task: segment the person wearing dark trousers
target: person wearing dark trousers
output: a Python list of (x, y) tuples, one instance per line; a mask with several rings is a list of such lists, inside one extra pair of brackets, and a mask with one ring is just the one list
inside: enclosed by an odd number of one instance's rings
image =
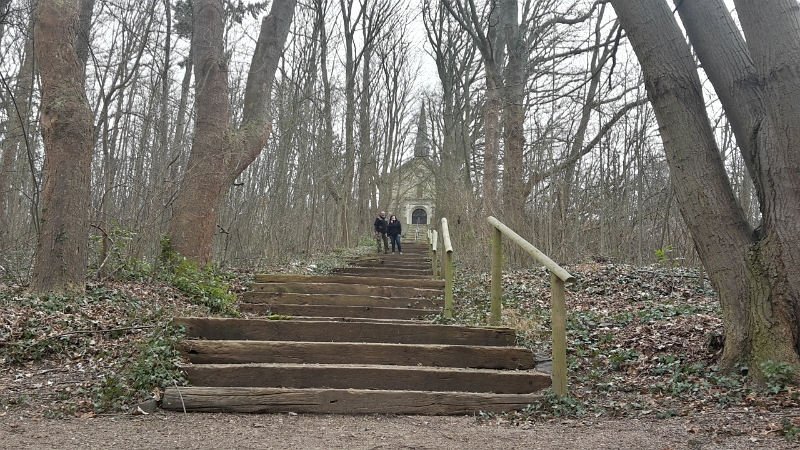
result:
[(402, 255), (401, 240), (402, 226), (399, 220), (397, 220), (396, 216), (392, 215), (388, 223), (387, 233), (391, 242), (392, 253), (395, 253), (395, 245), (398, 252)]
[(375, 233), (377, 244), (377, 249), (379, 254), (381, 251), (381, 244), (383, 244), (383, 252), (388, 254), (389, 242), (388, 244), (387, 233), (388, 223), (386, 219), (386, 213), (383, 211), (381, 211), (379, 216), (375, 219), (374, 226)]

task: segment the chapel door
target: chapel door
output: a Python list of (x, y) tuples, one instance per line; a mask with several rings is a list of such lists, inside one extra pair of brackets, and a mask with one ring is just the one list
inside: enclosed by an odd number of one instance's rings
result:
[(412, 223), (415, 224), (427, 224), (428, 223), (426, 210), (422, 209), (417, 209), (413, 211), (412, 216)]

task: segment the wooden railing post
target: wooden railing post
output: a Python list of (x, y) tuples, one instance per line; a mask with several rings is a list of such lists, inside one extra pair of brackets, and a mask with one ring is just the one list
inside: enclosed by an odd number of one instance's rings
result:
[(565, 296), (565, 282), (556, 275), (551, 272), (551, 313), (552, 335), (552, 387), (554, 392), (560, 396), (566, 396), (568, 392), (567, 385), (566, 340), (566, 319)]
[(568, 395), (566, 359), (566, 330), (565, 283), (575, 281), (574, 277), (539, 250), (501, 222), (495, 218), (490, 216), (486, 220), (493, 226), (492, 253), (492, 298), (490, 324), (499, 326), (500, 320), (501, 277), (502, 251), (501, 240), (503, 234), (522, 248), (550, 271), (551, 275), (551, 319), (552, 329), (553, 391), (560, 396)]
[(499, 326), (501, 322), (501, 303), (502, 281), (502, 233), (497, 227), (493, 226), (492, 243), (492, 264), (491, 268), (492, 272), (491, 298), (490, 315), (490, 325), (495, 326)]
[(441, 221), (443, 244), (443, 256), (444, 260), (443, 264), (443, 268), (445, 283), (445, 291), (444, 295), (445, 299), (444, 315), (448, 318), (453, 318), (453, 250), (449, 233), (448, 223), (446, 218), (442, 218)]
[(433, 275), (434, 278), (439, 278), (439, 271), (437, 255), (438, 239), (438, 232), (434, 229), (432, 232), (432, 255), (431, 255)]
[(428, 243), (429, 259), (431, 259), (433, 254), (432, 251), (432, 241), (433, 243), (432, 233), (430, 229), (428, 229), (426, 233)]

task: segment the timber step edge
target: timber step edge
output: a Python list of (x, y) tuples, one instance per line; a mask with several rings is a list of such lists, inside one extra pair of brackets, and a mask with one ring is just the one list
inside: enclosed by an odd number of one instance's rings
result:
[(390, 273), (395, 277), (410, 275), (419, 276), (432, 276), (432, 269), (407, 268), (391, 267), (347, 267), (345, 268), (338, 268), (334, 269), (334, 272), (348, 274), (365, 274), (369, 277), (369, 274), (381, 272), (382, 273)]
[(441, 312), (440, 308), (383, 307), (373, 306), (351, 306), (325, 305), (261, 303), (239, 303), (239, 311), (262, 315), (276, 314), (293, 318), (298, 317), (312, 317), (327, 318), (344, 317), (368, 319), (386, 319), (409, 320), (422, 319)]
[(280, 293), (257, 291), (249, 291), (242, 293), (240, 301), (244, 303), (263, 303), (273, 305), (291, 304), (300, 305), (312, 305), (321, 306), (325, 305), (336, 306), (371, 307), (402, 308), (427, 308), (438, 309), (444, 306), (444, 298), (408, 297), (384, 297), (365, 295), (335, 294), (312, 294), (290, 293)]
[(327, 342), (300, 342), (217, 340), (184, 340), (181, 344), (181, 352), (190, 363), (195, 364), (287, 363), (305, 364), (363, 364), (468, 368), (479, 369), (495, 369), (526, 370), (536, 368), (535, 356), (529, 349), (521, 347), (475, 346), (428, 344), (345, 343)]
[(273, 282), (271, 283), (255, 283), (250, 286), (250, 292), (292, 293), (305, 294), (331, 294), (364, 295), (384, 297), (434, 297), (442, 295), (442, 289), (437, 289), (419, 288), (408, 286), (375, 286), (352, 284), (313, 283), (305, 282)]
[(339, 272), (343, 274), (348, 274), (357, 276), (362, 275), (374, 277), (375, 276), (381, 276), (382, 273), (386, 273), (387, 275), (397, 279), (420, 280), (434, 280), (433, 275), (431, 274), (425, 275), (399, 274), (392, 272), (377, 270), (373, 270), (372, 272), (368, 273), (350, 273), (345, 271)]
[(339, 284), (353, 284), (373, 286), (387, 286), (408, 287), (438, 289), (444, 289), (445, 284), (444, 280), (421, 280), (397, 279), (385, 277), (367, 277), (347, 275), (334, 276), (300, 275), (288, 275), (256, 274), (254, 277), (255, 285), (262, 283), (284, 283), (288, 282), (301, 283), (313, 283), (322, 284), (326, 283)]
[(515, 329), (502, 327), (473, 327), (419, 323), (338, 322), (223, 318), (193, 318), (183, 317), (173, 319), (172, 324), (176, 326), (184, 326), (187, 338), (202, 338), (212, 340), (308, 341), (319, 342), (374, 342), (416, 344), (440, 344), (514, 346), (516, 341)]
[(425, 267), (431, 266), (429, 262), (424, 265), (411, 262), (389, 262), (382, 260), (369, 260), (367, 261), (351, 261), (348, 265), (348, 267), (376, 268), (389, 269), (418, 269), (422, 266)]
[(165, 390), (162, 405), (164, 410), (194, 412), (271, 413), (355, 414), (451, 415), (476, 414), (480, 412), (504, 412), (522, 409), (542, 398), (540, 394), (498, 394), (447, 392), (401, 391), (382, 391), (358, 389), (305, 389), (213, 387), (170, 387)]
[(348, 364), (247, 363), (241, 364), (190, 364), (179, 366), (192, 385), (211, 387), (244, 387), (295, 388), (299, 389), (314, 388), (429, 391), (478, 392), (502, 394), (527, 394), (549, 387), (551, 383), (551, 375), (533, 370), (506, 370), (413, 366)]

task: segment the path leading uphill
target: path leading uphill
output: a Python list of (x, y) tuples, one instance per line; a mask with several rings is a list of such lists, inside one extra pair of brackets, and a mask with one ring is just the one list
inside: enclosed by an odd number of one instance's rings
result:
[(187, 337), (183, 351), (189, 363), (183, 367), (192, 386), (167, 388), (162, 408), (174, 411), (275, 413), (396, 414), (449, 415), (518, 410), (540, 398), (540, 391), (550, 386), (550, 375), (537, 369), (533, 352), (516, 344), (515, 330), (503, 327), (472, 327), (435, 324), (426, 318), (441, 311), (444, 281), (434, 279), (426, 243), (406, 243), (403, 254), (378, 254), (351, 261), (351, 266), (332, 276), (258, 275), (240, 305), (243, 311), (262, 313), (264, 318), (233, 319), (177, 317), (173, 323), (185, 327)]

